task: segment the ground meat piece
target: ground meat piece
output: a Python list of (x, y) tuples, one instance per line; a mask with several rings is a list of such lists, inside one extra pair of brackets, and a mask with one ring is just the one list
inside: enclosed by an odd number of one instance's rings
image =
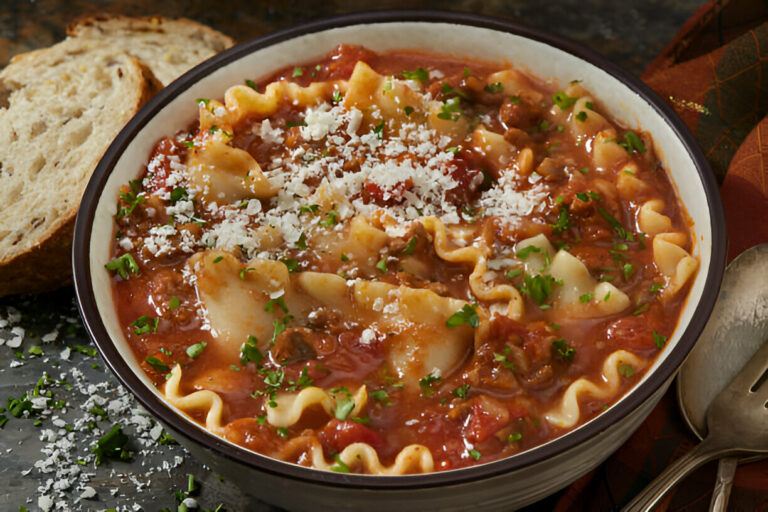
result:
[(513, 99), (507, 98), (501, 106), (499, 110), (499, 119), (506, 130), (507, 129), (514, 127), (527, 131), (542, 116), (541, 108), (530, 104), (523, 99), (519, 98)]
[(536, 172), (543, 177), (545, 181), (551, 182), (562, 181), (566, 179), (568, 175), (565, 170), (565, 163), (559, 159), (545, 157), (536, 169)]
[(319, 355), (326, 355), (332, 352), (335, 348), (335, 344), (331, 336), (313, 330), (305, 327), (293, 327), (285, 330), (277, 336), (272, 352), (278, 361), (288, 359), (292, 361), (302, 361), (315, 359)]

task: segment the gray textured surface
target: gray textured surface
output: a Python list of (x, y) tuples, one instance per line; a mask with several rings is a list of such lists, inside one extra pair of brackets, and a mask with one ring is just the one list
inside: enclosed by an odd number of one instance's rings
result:
[[(330, 15), (372, 8), (439, 7), (513, 19), (570, 37), (600, 52), (630, 71), (638, 75), (700, 5), (698, 0), (650, 0), (640, 3), (617, 3), (592, 0), (553, 2), (523, 0), (514, 2), (473, 0), (453, 2), (354, 1), (290, 2), (230, 0), (224, 3), (205, 0), (185, 2), (51, 0), (21, 1), (1, 0), (0, 5), (0, 65), (5, 65), (12, 55), (52, 43), (64, 37), (64, 26), (78, 15), (99, 12), (146, 15), (186, 16), (208, 24), (242, 41), (280, 28)], [(239, 490), (202, 467), (178, 445), (158, 446), (141, 455), (141, 437), (130, 424), (125, 429), (131, 439), (129, 447), (136, 452), (131, 463), (109, 461), (97, 467), (91, 462), (81, 467), (83, 472), (93, 473), (89, 484), (98, 492), (97, 499), (79, 502), (75, 484), (65, 492), (64, 510), (102, 510), (112, 507), (130, 511), (136, 503), (140, 510), (177, 509), (173, 491), (187, 489), (187, 474), (193, 474), (202, 485), (198, 498), (202, 509), (214, 509), (222, 502), (228, 511), (266, 511), (274, 509), (248, 500)], [(25, 328), (25, 339), (18, 350), (0, 345), (0, 405), (5, 405), (6, 397), (30, 392), (45, 371), (54, 379), (77, 368), (87, 383), (107, 382), (97, 393), (113, 399), (117, 385), (100, 360), (74, 351), (66, 361), (59, 354), (69, 345), (91, 346), (79, 323), (71, 287), (53, 293), (29, 297), (11, 297), (0, 300), (0, 319), (8, 319), (9, 305), (23, 314), (18, 326)], [(41, 429), (52, 428), (52, 418), (46, 418), (38, 428), (33, 419), (11, 418), (0, 433), (0, 511), (16, 511), (21, 506), (37, 511), (38, 488), (53, 476), (33, 468), (29, 474), (21, 475), (40, 459), (45, 443), (40, 440)], [(82, 408), (89, 394), (51, 385), (54, 400), (66, 400), (66, 411), (57, 411), (66, 423), (74, 424), (76, 418), (90, 417)], [(99, 437), (86, 429), (73, 435), (77, 440), (71, 454), (76, 458), (88, 457), (91, 444)], [(114, 422), (131, 423), (132, 412), (111, 415), (107, 421), (96, 421), (99, 428), (108, 430)], [(166, 461), (172, 465), (176, 456), (184, 458), (175, 468), (145, 476), (146, 472)], [(551, 510), (555, 496), (528, 510)], [(57, 339), (44, 344), (40, 337), (58, 328)], [(12, 338), (10, 326), (0, 327), (0, 339)], [(27, 352), (34, 345), (41, 346), (44, 356), (32, 356)], [(139, 492), (131, 477), (147, 485)], [(20, 360), (13, 353), (20, 350), (26, 359)], [(11, 369), (12, 361), (21, 361), (23, 365)]]

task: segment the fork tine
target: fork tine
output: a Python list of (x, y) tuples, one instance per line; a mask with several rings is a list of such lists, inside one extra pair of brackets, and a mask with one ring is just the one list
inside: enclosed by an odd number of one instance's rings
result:
[(768, 392), (768, 379), (762, 378), (768, 369), (768, 342), (764, 342), (763, 344), (751, 358), (745, 367), (741, 370), (730, 384), (725, 388), (736, 390), (743, 392), (748, 391), (757, 392), (761, 395)]

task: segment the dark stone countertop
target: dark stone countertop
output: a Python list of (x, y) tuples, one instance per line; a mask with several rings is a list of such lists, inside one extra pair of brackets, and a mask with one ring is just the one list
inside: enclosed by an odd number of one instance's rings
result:
[[(9, 419), (0, 432), (0, 510), (38, 509), (37, 500), (47, 486), (62, 485), (63, 478), (32, 464), (53, 455), (54, 467), (78, 467), (98, 495), (91, 499), (79, 500), (78, 479), (85, 477), (73, 474), (68, 486), (61, 492), (61, 510), (147, 510), (176, 509), (178, 504), (173, 492), (187, 490), (189, 474), (193, 474), (201, 489), (195, 494), (203, 511), (222, 504), (230, 511), (273, 511), (269, 506), (249, 500), (235, 486), (219, 479), (178, 445), (162, 445), (154, 440), (158, 433), (150, 417), (141, 414), (132, 398), (121, 395), (117, 384), (98, 356), (85, 353), (92, 345), (85, 334), (75, 306), (73, 289), (67, 288), (46, 295), (0, 298), (0, 340), (13, 340), (24, 329), (23, 343), (16, 349), (0, 344), (0, 407), (8, 398), (31, 392), (46, 371), (51, 381), (41, 389), (51, 392), (56, 408), (53, 415), (16, 418), (4, 413)], [(65, 37), (65, 25), (78, 16), (102, 12), (135, 15), (185, 16), (209, 25), (242, 41), (279, 29), (327, 16), (369, 9), (418, 8), (439, 8), (477, 13), (514, 20), (572, 38), (600, 52), (632, 73), (638, 74), (671, 39), (700, 4), (700, 0), (647, 0), (641, 3), (620, 3), (592, 0), (545, 2), (538, 0), (504, 1), (500, 0), (430, 1), (412, 2), (385, 0), (369, 1), (330, 0), (293, 2), (230, 0), (224, 3), (207, 0), (154, 2), (137, 0), (55, 0), (19, 1), (3, 0), (0, 12), (0, 66), (4, 66), (13, 55), (51, 44)], [(134, 452), (132, 462), (108, 461), (96, 467), (89, 447), (116, 422), (124, 425), (130, 440), (127, 447)], [(93, 407), (93, 394), (104, 398), (107, 419), (101, 418)], [(553, 496), (526, 510), (551, 510), (558, 495)], [(40, 439), (45, 430), (57, 431), (60, 424), (66, 435), (46, 441)], [(67, 446), (67, 435), (71, 438), (72, 447), (59, 453), (41, 453), (43, 449)]]

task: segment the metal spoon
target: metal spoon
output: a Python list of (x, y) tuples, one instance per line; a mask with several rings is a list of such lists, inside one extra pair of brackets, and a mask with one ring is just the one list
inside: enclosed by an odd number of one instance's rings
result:
[[(718, 301), (703, 332), (680, 370), (677, 381), (677, 393), (682, 415), (693, 432), (701, 440), (707, 435), (706, 412), (711, 402), (735, 376), (768, 337), (768, 244), (762, 244), (748, 249), (732, 261), (726, 270)], [(719, 461), (717, 477), (710, 504), (710, 511), (722, 512), (726, 509), (734, 476), (739, 460), (732, 457), (724, 457)], [(758, 456), (741, 460), (745, 462), (762, 458)]]
[[(768, 452), (768, 430), (764, 426), (768, 420), (768, 345), (763, 336), (768, 326), (768, 293), (760, 287), (768, 276), (768, 244), (750, 249), (735, 260), (727, 270), (719, 301), (708, 324), (702, 336), (703, 348), (696, 347), (681, 371), (678, 387), (685, 417), (692, 427), (702, 425), (702, 431), (710, 430), (703, 442), (670, 466), (624, 508), (625, 512), (651, 510), (680, 479), (704, 463), (717, 457), (738, 455), (754, 452)], [(720, 498), (713, 497), (713, 505), (726, 505), (728, 490)], [(739, 373), (723, 391), (723, 384), (737, 372)], [(708, 374), (699, 367), (710, 368), (713, 374)], [(747, 361), (747, 365), (739, 372), (739, 368)], [(741, 336), (746, 340), (743, 347)], [(714, 340), (723, 345), (715, 345)]]

